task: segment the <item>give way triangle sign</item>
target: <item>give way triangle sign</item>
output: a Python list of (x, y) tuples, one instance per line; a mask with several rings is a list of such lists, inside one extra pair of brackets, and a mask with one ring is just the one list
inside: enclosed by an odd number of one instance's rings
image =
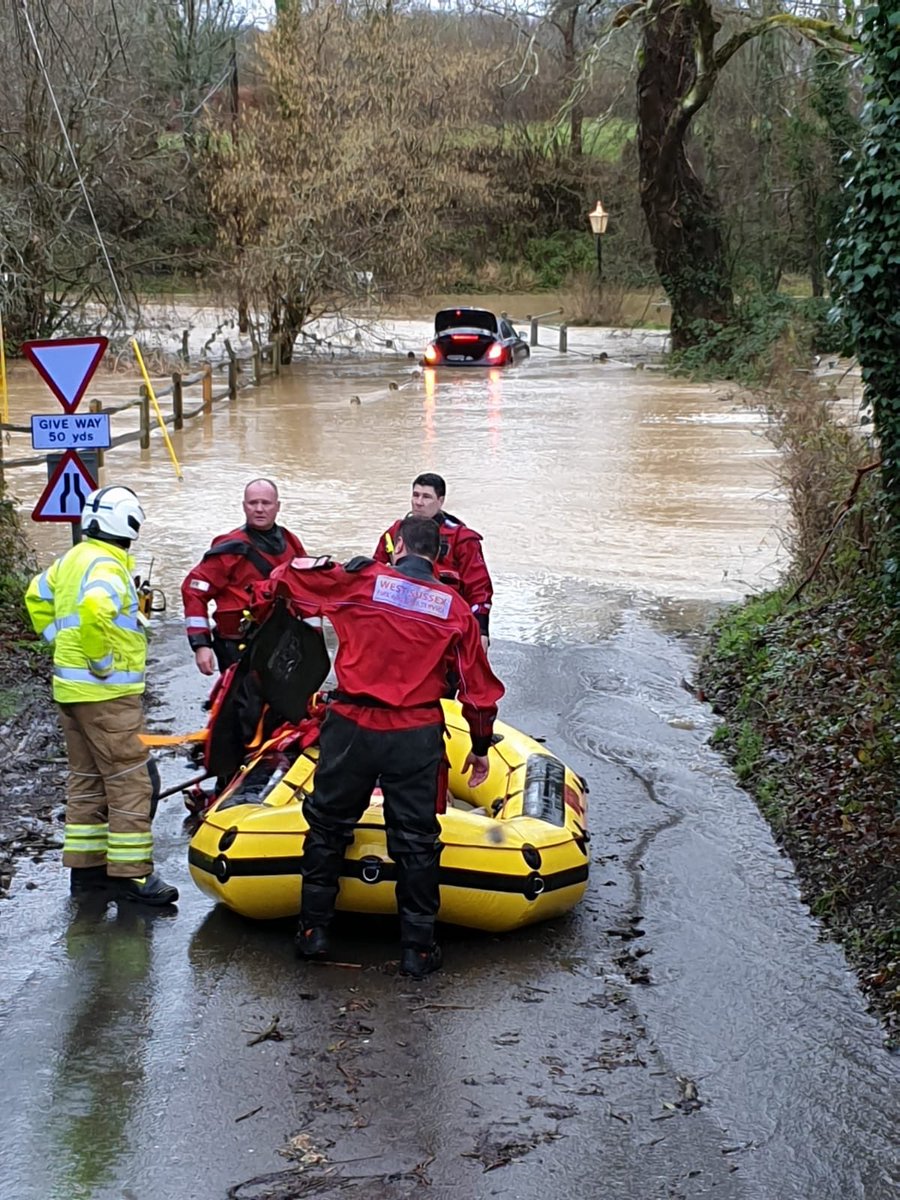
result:
[(72, 413), (78, 406), (96, 369), (108, 346), (108, 338), (99, 336), (90, 338), (71, 338), (28, 341), (22, 344), (23, 352), (36, 368), (61, 404), (66, 413)]
[(96, 481), (92, 479), (79, 455), (74, 450), (66, 450), (53, 471), (45, 488), (32, 514), (33, 521), (79, 522), (87, 495), (97, 487)]

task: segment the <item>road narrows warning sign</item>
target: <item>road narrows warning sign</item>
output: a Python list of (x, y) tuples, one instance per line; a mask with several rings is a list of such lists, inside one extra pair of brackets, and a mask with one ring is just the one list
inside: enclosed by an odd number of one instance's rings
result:
[(97, 483), (90, 475), (76, 451), (68, 450), (63, 455), (53, 472), (32, 514), (33, 521), (79, 522), (88, 493), (96, 489)]

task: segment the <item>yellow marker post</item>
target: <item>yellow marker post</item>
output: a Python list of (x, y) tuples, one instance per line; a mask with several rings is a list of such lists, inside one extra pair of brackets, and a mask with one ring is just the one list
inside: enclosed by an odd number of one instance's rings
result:
[(0, 314), (0, 422), (9, 423), (9, 411), (5, 353), (5, 344), (2, 319), (2, 314)]
[(132, 338), (130, 343), (134, 352), (150, 399), (153, 405), (164, 440), (175, 470), (176, 476), (179, 480), (183, 480), (183, 475), (170, 438), (149, 376), (136, 339)]

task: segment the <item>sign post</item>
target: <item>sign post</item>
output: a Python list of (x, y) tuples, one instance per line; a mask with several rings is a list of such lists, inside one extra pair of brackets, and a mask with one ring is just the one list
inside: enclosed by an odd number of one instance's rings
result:
[[(47, 456), (48, 482), (32, 513), (33, 521), (70, 522), (74, 545), (81, 539), (80, 517), (88, 494), (97, 487), (99, 464), (98, 450), (110, 446), (109, 419), (107, 413), (73, 416), (108, 346), (108, 338), (102, 337), (32, 340), (23, 344), (23, 351), (53, 392), (66, 414), (63, 418), (33, 415), (31, 419), (33, 448), (58, 451)], [(78, 448), (86, 450), (82, 456), (78, 452)]]

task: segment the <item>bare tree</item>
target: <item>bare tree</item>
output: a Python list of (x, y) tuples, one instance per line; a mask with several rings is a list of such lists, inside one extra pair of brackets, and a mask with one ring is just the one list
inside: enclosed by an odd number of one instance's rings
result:
[(289, 358), (294, 339), (304, 322), (357, 294), (359, 273), (371, 272), (381, 284), (408, 286), (424, 273), (436, 237), (454, 224), (471, 199), (490, 207), (488, 180), (466, 169), (462, 138), (469, 129), (479, 81), (489, 64), (485, 56), (445, 56), (432, 36), (431, 17), (362, 11), (316, 2), (283, 8), (272, 31), (260, 39), (258, 68), (261, 81), (237, 145), (223, 139), (213, 170), (212, 192), (222, 227), (222, 247), (231, 281), (266, 315), (270, 332), (282, 334), (284, 355)]
[(125, 306), (134, 307), (134, 285), (145, 271), (181, 269), (190, 260), (204, 216), (196, 211), (193, 155), (186, 133), (232, 60), (231, 34), (241, 21), (231, 0), (141, 0), (131, 7), (109, 0), (0, 0), (0, 12), (8, 48), (0, 83), (0, 295), (10, 344), (99, 322), (107, 311), (123, 322)]
[(178, 127), (191, 139), (210, 102), (230, 112), (234, 109), (233, 88), (237, 86), (237, 40), (249, 25), (245, 7), (234, 0), (158, 0), (146, 8), (147, 31), (162, 45), (163, 51), (156, 66), (156, 76), (171, 109), (170, 124)]

